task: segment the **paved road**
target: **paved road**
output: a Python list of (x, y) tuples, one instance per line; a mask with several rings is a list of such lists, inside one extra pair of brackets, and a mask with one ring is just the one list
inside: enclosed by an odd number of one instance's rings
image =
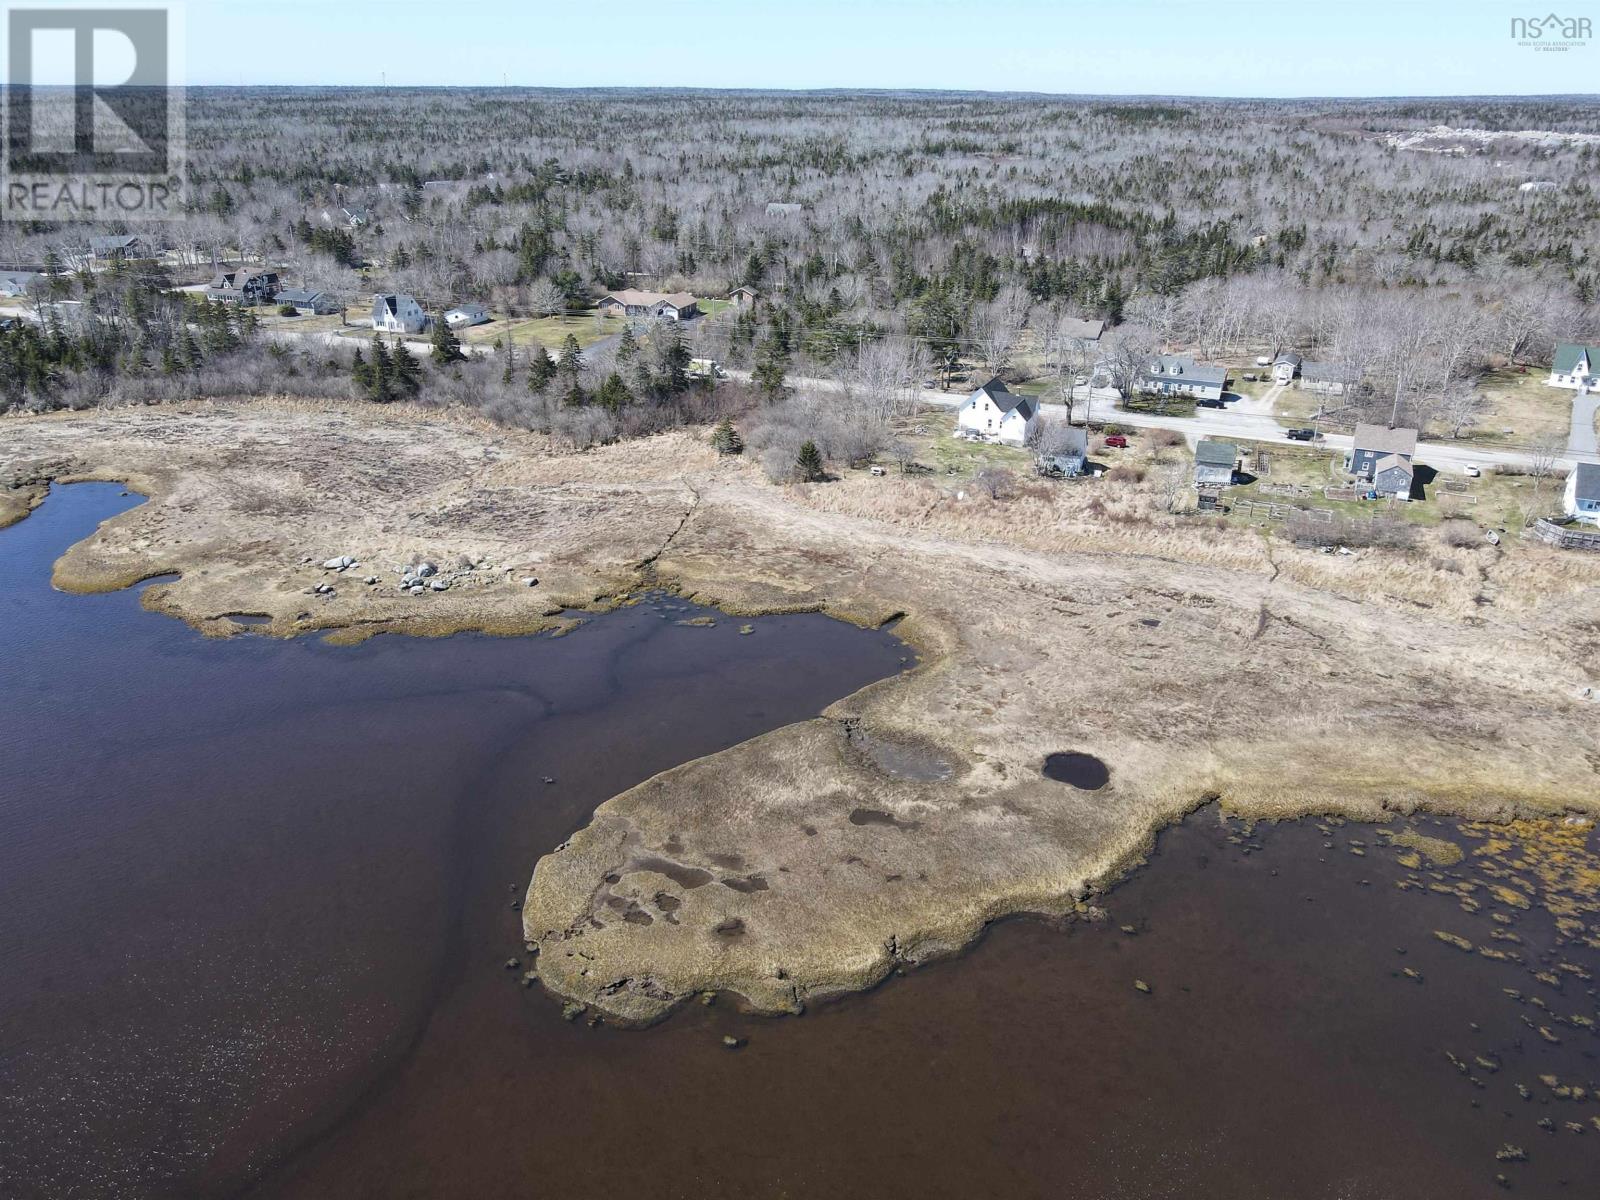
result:
[[(1192, 417), (1124, 411), (1116, 407), (1121, 395), (1113, 388), (1092, 388), (1087, 401), (1078, 403), (1076, 416), (1081, 420), (1084, 416), (1138, 428), (1167, 428), (1183, 434), (1192, 446), (1198, 439), (1213, 437), (1283, 445), (1306, 446), (1287, 437), (1284, 428), (1270, 415), (1225, 409), (1202, 408)], [(1442, 471), (1461, 474), (1466, 466), (1530, 466), (1534, 456), (1518, 446), (1451, 443), (1419, 443), (1415, 461)], [(936, 389), (919, 390), (921, 403), (952, 410), (966, 400), (966, 393), (949, 393)], [(1353, 440), (1349, 435), (1329, 434), (1313, 444), (1333, 450), (1348, 451)], [(825, 391), (839, 389), (836, 381), (794, 377), (790, 386)], [(1065, 405), (1041, 403), (1042, 415), (1065, 420), (1068, 411)], [(1570, 468), (1574, 463), (1570, 456), (1555, 463), (1558, 468)], [(749, 379), (749, 372), (728, 371), (733, 377)]]
[(1600, 456), (1600, 445), (1597, 445), (1596, 416), (1600, 409), (1600, 391), (1574, 396), (1567, 454), (1571, 458), (1595, 459)]

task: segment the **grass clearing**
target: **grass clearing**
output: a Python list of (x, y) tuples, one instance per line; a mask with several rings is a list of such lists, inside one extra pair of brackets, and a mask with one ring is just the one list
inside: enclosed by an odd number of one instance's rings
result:
[(1541, 436), (1566, 434), (1570, 426), (1573, 393), (1544, 383), (1545, 373), (1535, 370), (1521, 371), (1509, 368), (1484, 372), (1478, 385), (1486, 403), (1473, 427), (1465, 432), (1463, 440), (1491, 441), (1530, 441)]
[(462, 331), (458, 335), (463, 343), (478, 344), (492, 344), (509, 336), (513, 344), (522, 347), (541, 344), (554, 355), (569, 334), (575, 336), (581, 349), (623, 330), (627, 322), (621, 318), (601, 316), (596, 312), (588, 314), (568, 315), (539, 318), (521, 318), (499, 319)]

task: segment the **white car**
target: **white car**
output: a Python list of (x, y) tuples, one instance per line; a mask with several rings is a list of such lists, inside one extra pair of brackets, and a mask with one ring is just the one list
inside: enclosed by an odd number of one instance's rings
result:
[(1481, 476), (1481, 469), (1477, 464), (1467, 463), (1462, 465), (1462, 471), (1465, 476), (1472, 478), (1477, 478)]
[(1257, 366), (1264, 367), (1271, 366), (1273, 359), (1268, 356), (1260, 356), (1255, 359), (1255, 365)]

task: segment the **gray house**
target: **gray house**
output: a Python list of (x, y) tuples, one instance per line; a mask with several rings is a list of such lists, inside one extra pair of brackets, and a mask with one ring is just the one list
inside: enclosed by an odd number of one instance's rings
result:
[(1226, 367), (1199, 365), (1191, 356), (1159, 355), (1139, 380), (1140, 389), (1147, 392), (1187, 396), (1203, 400), (1221, 400), (1227, 377)]
[(1238, 461), (1238, 451), (1236, 445), (1223, 441), (1206, 439), (1198, 442), (1195, 451), (1195, 482), (1197, 487), (1225, 487), (1233, 484)]
[(90, 252), (92, 257), (97, 260), (139, 259), (152, 257), (152, 248), (146, 240), (138, 235), (115, 235), (111, 236), (94, 237), (90, 239)]
[(1052, 427), (1047, 437), (1049, 449), (1039, 454), (1036, 459), (1036, 470), (1040, 475), (1058, 478), (1076, 478), (1085, 470), (1087, 450), (1087, 429), (1076, 426), (1068, 425), (1063, 427)]
[(1343, 395), (1358, 382), (1359, 373), (1356, 369), (1339, 363), (1306, 360), (1301, 363), (1299, 374), (1299, 387), (1303, 390), (1309, 390), (1328, 395)]
[(278, 277), (277, 272), (263, 269), (241, 267), (221, 272), (214, 277), (206, 292), (207, 297), (214, 300), (244, 305), (257, 305), (271, 302), (278, 293)]
[(1391, 459), (1402, 460), (1407, 470), (1405, 493), (1409, 494), (1410, 466), (1416, 450), (1417, 430), (1407, 428), (1390, 428), (1375, 424), (1363, 423), (1356, 426), (1351, 451), (1345, 465), (1349, 473), (1369, 482), (1376, 483), (1379, 470), (1394, 471), (1397, 465)]
[(326, 293), (309, 289), (285, 289), (276, 294), (274, 302), (281, 306), (294, 308), (299, 315), (324, 315), (338, 312), (340, 307), (337, 301)]
[(1077, 341), (1097, 346), (1104, 330), (1105, 321), (1097, 319), (1065, 318), (1059, 323), (1058, 332), (1062, 338), (1069, 341)]

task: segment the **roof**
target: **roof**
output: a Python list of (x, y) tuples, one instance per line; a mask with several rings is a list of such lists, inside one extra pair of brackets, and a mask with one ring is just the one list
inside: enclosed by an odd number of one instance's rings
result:
[(90, 245), (91, 253), (98, 255), (111, 251), (128, 248), (143, 240), (138, 234), (94, 237), (90, 239)]
[(1031, 397), (1011, 393), (1004, 382), (997, 375), (972, 393), (968, 402), (975, 400), (979, 393), (985, 394), (989, 399), (1002, 413), (1007, 414), (1014, 410), (1018, 410), (1025, 419), (1031, 419), (1037, 413), (1037, 404)]
[(276, 299), (281, 303), (293, 305), (300, 304), (311, 304), (324, 298), (325, 294), (321, 291), (306, 289), (286, 289), (278, 292)]
[(1300, 355), (1292, 352), (1282, 352), (1277, 355), (1272, 362), (1274, 366), (1281, 364), (1289, 364), (1299, 368), (1302, 364), (1303, 360)]
[(742, 293), (747, 294), (753, 297), (759, 297), (761, 293), (757, 289), (743, 285), (734, 289), (730, 292), (730, 296)]
[(1600, 464), (1581, 462), (1576, 465), (1572, 474), (1575, 498), (1579, 500), (1600, 501)]
[(1339, 363), (1305, 360), (1301, 364), (1301, 378), (1314, 382), (1327, 382), (1350, 383), (1356, 382), (1359, 372), (1351, 366)]
[(1375, 477), (1393, 469), (1400, 469), (1409, 477), (1414, 474), (1414, 468), (1409, 459), (1397, 453), (1389, 453), (1375, 461), (1373, 471)]
[(1105, 321), (1097, 319), (1093, 320), (1076, 318), (1067, 318), (1060, 321), (1059, 332), (1063, 338), (1078, 340), (1098, 340), (1104, 329)]
[(1191, 356), (1181, 355), (1158, 355), (1146, 373), (1146, 378), (1178, 378), (1190, 383), (1225, 385), (1227, 373), (1226, 367), (1197, 364)]
[(804, 207), (802, 204), (794, 202), (769, 202), (766, 206), (766, 214), (771, 215), (787, 215), (802, 212)]
[(1195, 461), (1197, 466), (1226, 467), (1230, 469), (1236, 466), (1238, 451), (1236, 446), (1232, 443), (1214, 440), (1202, 440), (1197, 443), (1195, 450)]
[(1600, 346), (1571, 343), (1562, 343), (1557, 345), (1551, 370), (1557, 373), (1570, 373), (1576, 366), (1586, 356), (1591, 370), (1600, 369)]
[(18, 287), (23, 287), (35, 280), (43, 277), (41, 273), (28, 271), (6, 271), (0, 273), (0, 285), (12, 285)]
[(675, 308), (681, 309), (697, 303), (696, 297), (688, 293), (675, 293), (669, 294), (650, 292), (633, 289), (624, 289), (606, 294), (601, 303), (612, 300), (627, 306), (639, 306), (652, 307), (660, 303), (666, 302)]
[(455, 313), (487, 314), (489, 310), (486, 305), (476, 302), (467, 302), (452, 307), (448, 312)]
[(1408, 428), (1388, 428), (1377, 424), (1361, 423), (1356, 426), (1353, 439), (1352, 452), (1364, 451), (1376, 454), (1398, 454), (1410, 457), (1416, 453), (1417, 430)]

